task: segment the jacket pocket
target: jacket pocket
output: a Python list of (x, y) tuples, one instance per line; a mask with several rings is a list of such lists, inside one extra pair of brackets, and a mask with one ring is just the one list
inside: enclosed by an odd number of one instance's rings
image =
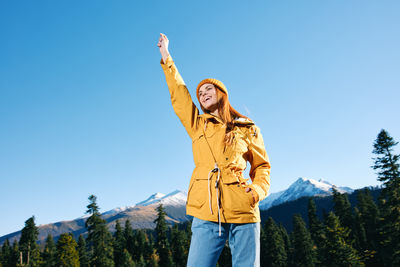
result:
[(208, 193), (207, 186), (208, 186), (207, 179), (194, 179), (188, 193), (188, 198), (187, 205), (196, 208), (200, 209), (206, 202), (208, 197)]
[(225, 185), (224, 184), (225, 189), (223, 199), (224, 197), (224, 209), (237, 215), (240, 214), (251, 213), (254, 208), (254, 201), (252, 196), (250, 192), (246, 193), (244, 188), (239, 185), (239, 183), (234, 183)]

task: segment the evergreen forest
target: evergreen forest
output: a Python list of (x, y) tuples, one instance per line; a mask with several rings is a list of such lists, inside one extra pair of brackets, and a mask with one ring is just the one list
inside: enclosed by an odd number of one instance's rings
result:
[[(261, 266), (396, 266), (400, 266), (400, 184), (399, 155), (394, 154), (394, 148), (398, 144), (385, 130), (381, 130), (373, 144), (373, 168), (376, 172), (378, 181), (383, 183), (378, 191), (365, 188), (354, 193), (355, 199), (351, 200), (347, 194), (341, 194), (334, 190), (330, 206), (321, 213), (317, 213), (317, 198), (308, 198), (300, 200), (304, 212), (290, 213), (290, 222), (278, 220), (279, 216), (264, 213), (261, 230)], [(133, 229), (129, 220), (116, 223), (114, 231), (108, 231), (106, 223), (99, 211), (96, 196), (90, 195), (87, 210), (88, 217), (86, 223), (87, 234), (81, 235), (76, 240), (71, 233), (63, 233), (55, 240), (50, 234), (43, 245), (37, 242), (39, 233), (34, 217), (29, 218), (21, 232), (21, 238), (11, 243), (8, 239), (2, 244), (0, 252), (0, 267), (32, 266), (55, 267), (90, 267), (109, 267), (158, 266), (162, 267), (173, 266), (185, 266), (191, 239), (191, 222), (172, 225), (167, 224), (165, 210), (161, 204), (157, 209), (156, 226), (154, 230)], [(232, 266), (229, 245), (227, 242), (216, 266)]]

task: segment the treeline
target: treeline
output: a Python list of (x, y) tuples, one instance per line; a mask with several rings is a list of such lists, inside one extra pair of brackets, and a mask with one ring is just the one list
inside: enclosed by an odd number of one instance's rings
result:
[(394, 148), (398, 143), (383, 129), (375, 140), (373, 152), (376, 156), (372, 168), (377, 171), (378, 180), (382, 182), (381, 192), (376, 203), (371, 195), (369, 189), (359, 190), (357, 194), (357, 204), (352, 208), (347, 194), (340, 194), (334, 190), (333, 195), (333, 211), (325, 214), (322, 221), (317, 217), (315, 203), (312, 197), (309, 201), (307, 211), (308, 227), (302, 217), (297, 215), (293, 216), (293, 231), (288, 235), (285, 228), (277, 225), (271, 217), (265, 223), (261, 237), (261, 266), (400, 266), (400, 186), (399, 155), (394, 154)]
[[(376, 155), (373, 167), (377, 172), (378, 180), (382, 182), (381, 194), (375, 202), (368, 188), (357, 192), (357, 201), (355, 205), (351, 205), (347, 194), (341, 194), (334, 190), (333, 195), (333, 210), (319, 218), (313, 197), (308, 200), (307, 216), (294, 215), (292, 219), (292, 230), (289, 234), (287, 229), (270, 218), (265, 221), (261, 230), (261, 266), (400, 266), (400, 186), (399, 155), (395, 155), (393, 149), (398, 143), (383, 129), (375, 140), (373, 153)], [(87, 213), (91, 216), (86, 220), (87, 236), (79, 236), (77, 242), (70, 233), (63, 233), (55, 243), (53, 236), (48, 236), (42, 249), (37, 243), (38, 231), (33, 217), (26, 221), (19, 240), (11, 245), (7, 239), (0, 250), (0, 267), (29, 266), (114, 266), (118, 267), (139, 266), (186, 266), (191, 234), (190, 223), (168, 226), (165, 220), (166, 213), (161, 205), (157, 209), (156, 229), (152, 230), (133, 230), (129, 221), (125, 221), (124, 227), (117, 221), (113, 235), (107, 228), (106, 221), (102, 219), (95, 198), (92, 194), (89, 198)], [(231, 266), (231, 254), (227, 243), (218, 262), (219, 266)]]
[[(288, 232), (293, 232), (293, 214), (301, 215), (306, 223), (308, 224), (308, 209), (309, 201), (310, 197), (301, 197), (301, 198), (291, 201), (280, 204), (272, 207), (267, 210), (260, 210), (261, 219), (264, 223), (270, 216), (277, 222), (283, 225)], [(316, 196), (312, 197), (315, 203), (317, 211), (317, 214), (322, 222), (326, 216), (330, 211), (334, 211), (333, 207), (334, 207), (333, 195), (329, 196)], [(358, 202), (357, 198), (360, 191), (365, 191), (367, 188), (369, 193), (376, 203), (378, 203), (379, 196), (382, 190), (379, 186), (371, 187), (366, 188), (358, 189), (347, 195), (348, 198), (352, 207), (356, 206)]]
[(168, 226), (165, 218), (166, 214), (162, 205), (157, 208), (158, 215), (155, 221), (156, 225), (155, 230), (133, 230), (130, 221), (126, 220), (123, 227), (117, 219), (113, 233), (108, 230), (106, 221), (102, 219), (96, 201), (96, 196), (91, 194), (87, 211), (90, 215), (86, 221), (87, 236), (80, 235), (76, 241), (71, 233), (62, 233), (56, 242), (49, 234), (41, 248), (37, 243), (39, 231), (32, 216), (27, 220), (21, 234), (19, 241), (14, 241), (12, 245), (7, 239), (1, 248), (0, 257), (0, 267), (32, 266), (55, 267), (74, 267), (78, 266), (85, 267), (93, 266), (100, 267), (127, 267), (185, 266), (190, 240), (190, 223), (182, 224), (175, 224), (172, 228)]

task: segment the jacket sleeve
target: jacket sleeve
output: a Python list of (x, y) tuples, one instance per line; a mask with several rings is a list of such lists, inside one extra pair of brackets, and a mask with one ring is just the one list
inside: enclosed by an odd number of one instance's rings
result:
[(161, 58), (161, 65), (164, 71), (171, 98), (172, 105), (174, 110), (177, 115), (191, 138), (192, 138), (196, 127), (199, 113), (198, 109), (193, 102), (189, 92), (186, 86), (173, 61), (171, 56), (168, 56), (165, 63)]
[(251, 167), (249, 175), (253, 183), (249, 186), (257, 193), (253, 195), (255, 199), (256, 203), (262, 200), (267, 196), (270, 186), (270, 164), (268, 156), (265, 149), (264, 142), (262, 136), (258, 127), (252, 126), (249, 130), (250, 137), (249, 152), (249, 160)]

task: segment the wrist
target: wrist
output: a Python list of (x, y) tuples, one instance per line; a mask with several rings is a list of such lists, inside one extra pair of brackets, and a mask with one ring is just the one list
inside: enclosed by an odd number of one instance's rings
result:
[(163, 51), (161, 52), (162, 58), (164, 62), (165, 63), (170, 54), (169, 53), (168, 51)]

